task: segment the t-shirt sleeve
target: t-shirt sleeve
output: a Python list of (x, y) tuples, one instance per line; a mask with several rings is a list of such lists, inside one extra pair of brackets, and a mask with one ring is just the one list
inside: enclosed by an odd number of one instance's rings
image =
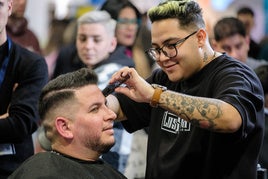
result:
[(220, 79), (215, 80), (217, 92), (216, 98), (220, 99), (230, 104), (236, 108), (240, 114), (242, 118), (242, 126), (241, 131), (242, 137), (245, 137), (254, 130), (256, 126), (261, 126), (262, 120), (258, 120), (264, 118), (262, 110), (263, 110), (264, 99), (263, 98), (263, 94), (260, 82), (254, 72), (246, 68), (240, 68), (235, 72), (230, 75), (230, 71), (228, 75), (222, 75)]
[(117, 93), (115, 94), (118, 99), (122, 110), (126, 116), (127, 118), (128, 119), (122, 122), (122, 123), (124, 127), (127, 131), (131, 133), (148, 126), (150, 122), (150, 114), (151, 108), (149, 104), (145, 103), (138, 103), (132, 100), (126, 96), (122, 94)]

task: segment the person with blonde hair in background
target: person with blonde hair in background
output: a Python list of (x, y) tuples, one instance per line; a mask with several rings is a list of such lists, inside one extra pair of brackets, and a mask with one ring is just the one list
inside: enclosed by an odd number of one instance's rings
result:
[[(151, 68), (149, 62), (149, 60), (144, 52), (141, 39), (138, 38), (140, 34), (141, 18), (142, 16), (137, 7), (133, 5), (130, 1), (126, 0), (108, 0), (99, 8), (108, 12), (111, 16), (117, 23), (115, 33), (118, 43), (117, 47), (115, 51), (121, 51), (131, 58), (135, 65), (135, 69), (140, 73), (143, 78), (148, 77), (151, 73)], [(116, 133), (117, 142), (110, 152), (103, 155), (103, 157), (106, 161), (110, 163), (116, 168), (124, 174), (126, 168), (131, 151), (133, 136), (134, 135), (130, 134), (125, 130), (120, 122), (116, 122), (114, 125)]]
[(149, 62), (151, 59), (146, 56), (143, 52), (143, 47), (142, 40), (140, 36), (140, 31), (142, 23), (142, 15), (135, 5), (130, 2), (131, 1), (125, 0), (107, 0), (101, 7), (101, 9), (107, 11), (111, 16), (111, 17), (117, 21), (117, 23), (115, 35), (118, 41), (118, 45), (116, 50), (123, 50), (128, 56), (132, 58), (135, 64), (135, 68), (144, 78), (148, 77), (151, 73), (151, 67)]

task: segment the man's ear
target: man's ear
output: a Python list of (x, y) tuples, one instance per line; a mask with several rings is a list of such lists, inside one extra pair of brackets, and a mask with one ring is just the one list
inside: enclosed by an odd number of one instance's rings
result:
[(215, 39), (211, 39), (210, 43), (211, 43), (212, 48), (217, 51), (220, 51), (219, 46), (218, 48), (218, 44)]
[(55, 121), (55, 125), (58, 132), (61, 136), (68, 139), (72, 139), (73, 137), (73, 133), (71, 129), (69, 127), (71, 121), (68, 119), (64, 117), (57, 117)]
[(250, 47), (250, 36), (248, 35), (247, 34), (245, 38), (247, 43)]
[(197, 33), (198, 42), (200, 47), (203, 47), (205, 44), (206, 43), (208, 34), (205, 30), (206, 29), (200, 28)]
[(8, 15), (9, 17), (12, 13), (13, 1), (13, 0), (9, 0), (11, 1), (8, 1)]
[(116, 37), (112, 37), (110, 48), (109, 52), (111, 53), (116, 49), (117, 45), (117, 41)]

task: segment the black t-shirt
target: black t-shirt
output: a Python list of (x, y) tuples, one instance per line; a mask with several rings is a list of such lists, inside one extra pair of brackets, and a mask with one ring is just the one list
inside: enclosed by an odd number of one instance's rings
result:
[[(268, 151), (267, 153), (268, 149), (268, 109), (266, 109), (265, 118), (265, 133), (263, 142), (260, 154), (259, 160), (259, 164), (260, 164), (262, 168), (264, 168), (268, 170)], [(268, 177), (268, 171), (266, 173), (267, 175), (267, 179)]]
[(20, 166), (8, 179), (41, 179), (39, 178), (46, 179), (127, 179), (122, 174), (114, 169), (108, 164), (101, 160), (95, 161), (85, 161), (66, 156), (53, 152), (43, 152), (35, 155), (31, 157)]
[(234, 133), (217, 133), (196, 127), (168, 111), (161, 108), (151, 108), (149, 104), (133, 102), (128, 98), (120, 94), (117, 94), (122, 109), (128, 120), (123, 122), (124, 127), (130, 132), (149, 126), (147, 158), (146, 178), (164, 178), (207, 179), (220, 179), (224, 178), (233, 179), (249, 179), (256, 178), (256, 174), (257, 160), (263, 138), (264, 123), (263, 94), (262, 88), (257, 76), (250, 68), (240, 62), (232, 59), (224, 54), (214, 60), (206, 66), (199, 72), (187, 80), (175, 83), (168, 80), (167, 75), (160, 69), (156, 70), (147, 81), (165, 86), (170, 90), (181, 92), (185, 94), (196, 96), (214, 98), (222, 100), (234, 106), (240, 113), (243, 121), (240, 130)]

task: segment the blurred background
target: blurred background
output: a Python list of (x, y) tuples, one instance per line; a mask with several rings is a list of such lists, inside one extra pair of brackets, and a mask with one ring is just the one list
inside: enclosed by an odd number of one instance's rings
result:
[[(43, 47), (48, 43), (49, 29), (50, 25), (53, 19), (62, 20), (69, 20), (75, 18), (88, 10), (97, 9), (103, 4), (105, 0), (77, 0), (73, 1), (69, 0), (28, 0), (26, 10), (26, 17), (28, 20), (30, 29), (34, 31), (39, 39), (41, 47)], [(268, 17), (268, 1), (266, 0), (201, 0), (197, 0), (203, 8), (203, 12), (208, 24), (208, 28), (213, 26), (216, 21), (223, 16), (235, 16), (236, 11), (239, 7), (243, 6), (247, 6), (251, 7), (255, 14), (256, 23), (252, 32), (252, 38), (258, 42), (266, 35), (268, 34), (268, 25), (266, 20)], [(151, 7), (158, 4), (162, 0), (129, 0), (137, 6), (141, 13), (145, 13)]]
[[(54, 69), (57, 56), (61, 47), (75, 42), (76, 35), (75, 20), (84, 13), (101, 7), (106, 0), (35, 0), (27, 0), (25, 16), (28, 21), (28, 28), (33, 31), (37, 37), (44, 55), (48, 63), (49, 69)], [(254, 11), (254, 17), (255, 23), (251, 32), (251, 38), (258, 43), (265, 39), (268, 43), (268, 0), (196, 0), (201, 5), (209, 34), (213, 39), (213, 28), (216, 22), (223, 17), (230, 16), (236, 17), (236, 14), (239, 9), (244, 6), (249, 7)], [(136, 131), (134, 135), (131, 150), (130, 157), (127, 164), (126, 170), (124, 174), (129, 178), (142, 179), (145, 173), (145, 165), (147, 137), (146, 131)], [(137, 70), (139, 70), (138, 65), (141, 66), (139, 73), (144, 72), (146, 68), (143, 63), (139, 63), (139, 61), (146, 61), (146, 58), (143, 58), (144, 54), (144, 50), (151, 46), (150, 37), (150, 23), (146, 17), (146, 13), (150, 7), (155, 6), (163, 0), (129, 0), (135, 5), (143, 16), (142, 17), (142, 26), (145, 26), (146, 31), (138, 31), (143, 33), (139, 36), (141, 41), (137, 40), (137, 45), (142, 47), (141, 52), (138, 47), (136, 50), (137, 57), (133, 56), (133, 59), (140, 59), (135, 61)], [(150, 63), (149, 71), (155, 68), (153, 63)], [(147, 77), (148, 73), (145, 73), (141, 76)], [(267, 60), (268, 62), (268, 55), (266, 54)], [(133, 54), (135, 49), (134, 47)]]

